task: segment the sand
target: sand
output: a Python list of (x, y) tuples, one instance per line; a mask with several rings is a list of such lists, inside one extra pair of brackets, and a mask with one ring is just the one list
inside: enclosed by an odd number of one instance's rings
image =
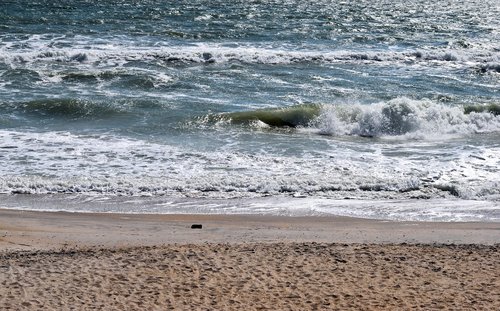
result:
[[(500, 310), (500, 223), (428, 223), (392, 222), (336, 217), (302, 217), (296, 218), (247, 215), (236, 216), (176, 215), (128, 215), (49, 213), (0, 210), (0, 310), (410, 310)], [(193, 223), (203, 224), (203, 229), (190, 229)]]

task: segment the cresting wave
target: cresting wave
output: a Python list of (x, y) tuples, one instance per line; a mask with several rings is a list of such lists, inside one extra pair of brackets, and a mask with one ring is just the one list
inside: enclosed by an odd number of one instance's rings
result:
[[(500, 104), (457, 106), (451, 106), (426, 100), (413, 100), (406, 98), (398, 98), (393, 100), (367, 105), (353, 103), (347, 104), (303, 104), (279, 108), (273, 108), (204, 115), (184, 122), (193, 127), (200, 125), (228, 124), (263, 127), (285, 127), (317, 130), (321, 135), (345, 136), (343, 135), (370, 137), (413, 135), (414, 138), (423, 138), (434, 133), (462, 135), (500, 132)], [(104, 102), (79, 99), (64, 98), (60, 99), (48, 99), (17, 103), (3, 103), (0, 107), (0, 111), (7, 115), (12, 114), (48, 119), (53, 118), (86, 119), (104, 119), (140, 113), (148, 119), (148, 115), (139, 108), (171, 109), (149, 100), (138, 100), (108, 101)]]
[(254, 125), (263, 125), (275, 127), (312, 128), (318, 130), (320, 134), (337, 136), (350, 135), (369, 137), (412, 135), (416, 138), (438, 133), (462, 135), (496, 132), (500, 131), (500, 105), (496, 104), (482, 105), (471, 105), (463, 107), (450, 106), (425, 100), (413, 100), (406, 98), (399, 98), (390, 101), (368, 105), (354, 104), (323, 105), (315, 104), (304, 104), (283, 108), (267, 109), (211, 115), (199, 118), (199, 121)]
[(211, 114), (201, 117), (196, 118), (197, 122), (208, 123), (225, 123), (249, 125), (258, 125), (278, 127), (292, 127), (292, 128), (309, 126), (313, 120), (320, 116), (322, 107), (322, 105), (316, 104), (303, 104), (282, 108), (272, 108), (238, 112), (217, 114)]
[(324, 106), (322, 113), (314, 123), (322, 134), (333, 135), (357, 135), (367, 137), (396, 136), (409, 135), (414, 138), (422, 138), (433, 137), (437, 134), (462, 135), (494, 133), (500, 131), (500, 117), (498, 104), (466, 106), (462, 107), (445, 105), (426, 100), (413, 100), (406, 98), (398, 98), (391, 101), (369, 105), (346, 105)]

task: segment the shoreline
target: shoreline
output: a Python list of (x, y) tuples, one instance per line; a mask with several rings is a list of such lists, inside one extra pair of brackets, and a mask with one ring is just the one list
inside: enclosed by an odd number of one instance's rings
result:
[[(337, 216), (285, 216), (263, 215), (175, 214), (132, 214), (47, 212), (0, 209), (0, 250), (46, 250), (64, 247), (96, 247), (148, 246), (179, 243), (186, 244), (216, 243), (303, 242), (332, 243), (389, 244), (476, 244), (491, 245), (500, 243), (500, 222), (423, 222), (378, 220)], [(191, 224), (201, 224), (203, 229), (191, 229)]]
[(298, 217), (303, 216), (335, 216), (396, 221), (437, 222), (500, 222), (500, 202), (442, 198), (438, 199), (410, 199), (406, 200), (390, 199), (345, 199), (305, 197), (285, 195), (275, 196), (231, 198), (187, 198), (163, 196), (152, 197), (130, 196), (94, 196), (86, 194), (0, 194), (0, 209), (4, 209), (49, 212), (135, 214), (152, 214), (159, 215), (182, 214), (219, 215), (269, 215)]

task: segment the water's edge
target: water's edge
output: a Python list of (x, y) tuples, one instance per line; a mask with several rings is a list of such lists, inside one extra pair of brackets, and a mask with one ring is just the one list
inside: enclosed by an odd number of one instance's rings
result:
[(296, 217), (305, 216), (343, 216), (357, 218), (397, 221), (454, 222), (500, 222), (500, 206), (499, 202), (464, 200), (460, 199), (398, 200), (346, 200), (281, 196), (275, 196), (256, 198), (214, 199), (159, 197), (136, 197), (69, 195), (9, 195), (1, 194), (0, 199), (0, 208), (31, 211), (85, 213), (144, 214), (188, 214), (239, 215), (243, 214), (256, 215), (267, 215)]

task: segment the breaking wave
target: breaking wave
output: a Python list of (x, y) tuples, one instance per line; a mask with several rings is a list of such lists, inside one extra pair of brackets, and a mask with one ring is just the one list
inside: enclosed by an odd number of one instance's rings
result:
[(299, 105), (281, 108), (272, 108), (238, 112), (217, 114), (212, 114), (198, 118), (198, 121), (210, 123), (221, 123), (242, 124), (251, 125), (257, 122), (270, 126), (277, 127), (292, 127), (307, 126), (316, 118), (320, 115), (322, 106), (317, 104), (303, 104)]
[(322, 113), (314, 122), (322, 134), (331, 135), (356, 135), (370, 137), (412, 135), (423, 138), (433, 136), (437, 134), (449, 134), (464, 135), (496, 132), (500, 131), (500, 106), (496, 104), (468, 106), (450, 106), (426, 100), (413, 100), (406, 98), (398, 98), (390, 101), (368, 105), (337, 105), (323, 106)]
[(273, 108), (229, 113), (213, 114), (197, 118), (198, 122), (215, 123), (244, 124), (248, 125), (261, 124), (272, 127), (309, 128), (317, 129), (320, 134), (337, 136), (350, 135), (368, 137), (412, 135), (423, 138), (437, 133), (442, 134), (450, 134), (465, 135), (483, 133), (490, 133), (500, 131), (500, 105), (496, 104), (483, 105), (451, 106), (426, 100), (413, 100), (406, 98), (398, 98), (390, 101), (368, 105), (358, 104), (340, 104), (334, 105), (304, 104), (282, 108)]

